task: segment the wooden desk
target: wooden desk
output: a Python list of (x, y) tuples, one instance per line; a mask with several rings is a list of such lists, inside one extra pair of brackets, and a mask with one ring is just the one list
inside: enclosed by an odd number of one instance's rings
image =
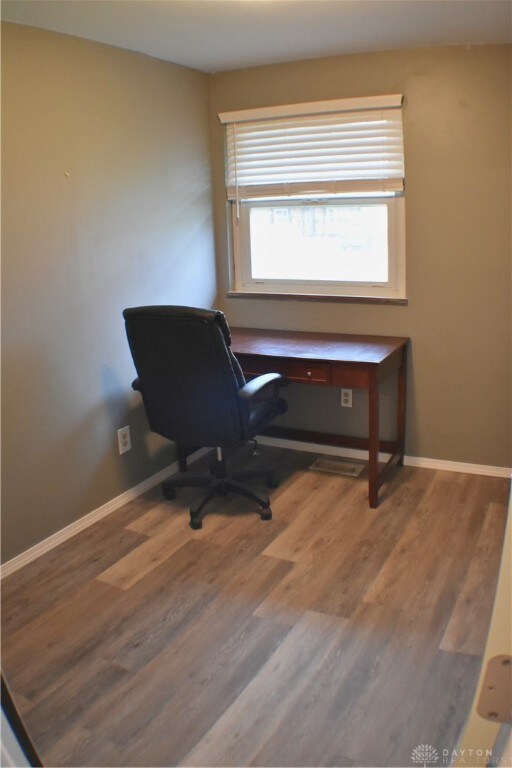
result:
[[(335, 434), (311, 432), (271, 426), (263, 434), (324, 444), (364, 449), (369, 451), (369, 505), (374, 509), (378, 504), (378, 491), (392, 466), (403, 463), (405, 428), (406, 382), (406, 357), (408, 338), (285, 331), (239, 328), (231, 328), (232, 349), (247, 376), (273, 371), (282, 373), (291, 381), (305, 384), (367, 389), (369, 393), (368, 438), (357, 438)], [(382, 441), (379, 435), (379, 384), (394, 372), (398, 372), (396, 440)], [(379, 450), (390, 453), (391, 457), (383, 467), (379, 469), (378, 458)]]

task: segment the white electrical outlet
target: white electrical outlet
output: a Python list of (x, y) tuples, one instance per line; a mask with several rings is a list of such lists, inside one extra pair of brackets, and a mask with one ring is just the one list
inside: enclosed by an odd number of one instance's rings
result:
[(341, 406), (351, 408), (352, 406), (352, 389), (341, 388)]
[(131, 450), (131, 446), (130, 427), (126, 426), (117, 430), (117, 434), (119, 453), (121, 455)]

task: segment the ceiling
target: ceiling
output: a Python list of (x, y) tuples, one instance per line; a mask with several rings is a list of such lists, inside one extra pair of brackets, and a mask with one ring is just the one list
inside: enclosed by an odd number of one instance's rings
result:
[(512, 43), (512, 0), (1, 0), (1, 15), (4, 20), (60, 32), (139, 52), (207, 72), (214, 72), (251, 66), (341, 54), (426, 46)]

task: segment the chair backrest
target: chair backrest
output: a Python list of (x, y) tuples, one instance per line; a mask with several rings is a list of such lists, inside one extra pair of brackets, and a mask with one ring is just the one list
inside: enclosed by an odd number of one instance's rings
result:
[(181, 444), (191, 446), (222, 446), (242, 441), (241, 417), (238, 391), (245, 382), (239, 365), (230, 349), (230, 332), (224, 315), (221, 311), (177, 306), (150, 306), (125, 309), (124, 315), (128, 340), (139, 379), (138, 387), (141, 393), (151, 430)]

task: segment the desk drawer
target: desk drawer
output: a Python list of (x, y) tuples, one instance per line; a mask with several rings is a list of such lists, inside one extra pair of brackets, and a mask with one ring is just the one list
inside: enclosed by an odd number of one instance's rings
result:
[(290, 381), (304, 383), (331, 385), (331, 367), (328, 363), (306, 362), (286, 360), (255, 356), (243, 355), (236, 355), (243, 370), (245, 375), (257, 375), (269, 372), (278, 372), (287, 377)]
[(311, 364), (291, 362), (287, 362), (280, 366), (279, 372), (283, 373), (291, 381), (306, 383), (331, 385), (331, 367), (327, 364), (313, 363)]

